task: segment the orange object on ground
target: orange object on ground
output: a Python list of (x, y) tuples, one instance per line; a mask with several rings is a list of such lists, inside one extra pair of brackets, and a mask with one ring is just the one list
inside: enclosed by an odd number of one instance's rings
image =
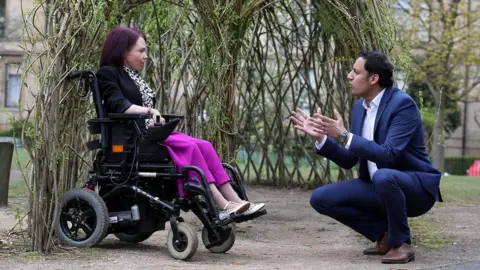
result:
[(467, 175), (470, 176), (480, 176), (480, 160), (475, 160), (474, 162), (469, 168), (467, 172)]

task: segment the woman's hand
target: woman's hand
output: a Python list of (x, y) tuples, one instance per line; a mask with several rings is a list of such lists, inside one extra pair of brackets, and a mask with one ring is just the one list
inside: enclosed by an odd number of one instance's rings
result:
[[(165, 119), (163, 118), (158, 110), (152, 108), (151, 110), (150, 108), (150, 114), (155, 122), (158, 123), (165, 124)], [(157, 121), (157, 117), (160, 121), (158, 122)]]

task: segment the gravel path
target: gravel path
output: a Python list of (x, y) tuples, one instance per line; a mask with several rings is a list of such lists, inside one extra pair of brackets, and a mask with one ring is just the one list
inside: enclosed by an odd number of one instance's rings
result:
[[(480, 269), (480, 232), (480, 211), (478, 207), (449, 205), (445, 204), (436, 207), (426, 216), (441, 223), (441, 230), (453, 239), (452, 243), (440, 249), (428, 249), (417, 247), (416, 261), (406, 265), (382, 265), (379, 257), (362, 256), (362, 249), (370, 244), (354, 232), (331, 219), (317, 214), (308, 204), (310, 193), (304, 191), (249, 187), (248, 192), (252, 201), (263, 201), (267, 203), (268, 214), (255, 220), (237, 225), (237, 240), (233, 248), (226, 254), (211, 254), (201, 243), (195, 256), (188, 262), (177, 261), (169, 257), (166, 245), (166, 231), (158, 232), (142, 244), (126, 244), (109, 235), (98, 247), (87, 249), (77, 249), (71, 252), (44, 257), (30, 254), (9, 255), (8, 250), (0, 250), (0, 269), (139, 269), (193, 269), (197, 270), (208, 269), (354, 269)], [(15, 223), (11, 211), (5, 208), (0, 208), (0, 229), (5, 230)], [(186, 221), (198, 227), (200, 236), (200, 224), (194, 217), (186, 214)]]

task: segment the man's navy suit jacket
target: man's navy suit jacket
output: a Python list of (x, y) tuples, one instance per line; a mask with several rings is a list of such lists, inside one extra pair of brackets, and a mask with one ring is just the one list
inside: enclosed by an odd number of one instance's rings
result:
[(374, 162), (379, 169), (386, 168), (401, 171), (420, 181), (424, 189), (437, 200), (441, 201), (439, 188), (441, 173), (434, 168), (426, 151), (423, 126), (419, 110), (413, 99), (404, 91), (394, 88), (387, 88), (380, 102), (374, 124), (374, 141), (369, 141), (361, 136), (362, 129), (366, 111), (362, 104), (364, 99), (360, 99), (355, 103), (352, 113), (352, 125), (351, 132), (353, 136), (348, 150), (343, 146), (336, 143), (332, 138), (328, 138), (322, 148), (317, 153), (331, 160), (343, 168), (350, 169), (359, 162), (359, 178), (370, 182), (370, 176), (368, 171), (367, 160)]

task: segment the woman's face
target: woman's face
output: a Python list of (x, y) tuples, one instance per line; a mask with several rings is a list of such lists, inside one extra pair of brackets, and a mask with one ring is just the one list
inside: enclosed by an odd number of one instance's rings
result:
[(141, 37), (139, 37), (136, 43), (126, 54), (124, 60), (124, 64), (126, 67), (136, 71), (140, 71), (142, 70), (144, 65), (147, 58), (147, 51), (146, 44), (145, 40)]

